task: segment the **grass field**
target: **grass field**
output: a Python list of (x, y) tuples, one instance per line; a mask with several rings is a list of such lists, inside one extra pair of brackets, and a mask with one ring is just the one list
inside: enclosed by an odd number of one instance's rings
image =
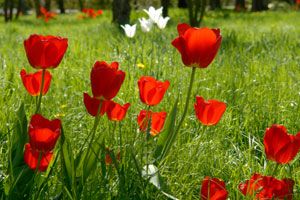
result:
[[(226, 183), (230, 199), (243, 199), (242, 195), (237, 189), (238, 184), (251, 176), (255, 171), (270, 176), (276, 164), (266, 159), (262, 142), (265, 129), (275, 123), (285, 125), (290, 133), (296, 134), (300, 129), (300, 12), (288, 12), (239, 13), (227, 12), (208, 12), (204, 18), (203, 27), (220, 28), (223, 38), (221, 48), (214, 62), (206, 69), (197, 69), (191, 102), (187, 117), (174, 145), (170, 153), (159, 166), (160, 172), (168, 188), (168, 193), (180, 199), (198, 199), (202, 179), (206, 176), (222, 178)], [(28, 118), (34, 111), (35, 99), (28, 95), (22, 84), (19, 74), (22, 68), (31, 72), (35, 71), (28, 63), (22, 42), (32, 33), (57, 35), (69, 38), (69, 46), (66, 54), (59, 67), (51, 71), (53, 78), (49, 92), (43, 99), (42, 109), (43, 115), (51, 119), (57, 117), (61, 118), (66, 136), (70, 142), (75, 153), (81, 146), (93, 123), (93, 119), (86, 111), (83, 101), (83, 91), (91, 94), (90, 83), (90, 70), (96, 60), (115, 61), (120, 62), (120, 68), (126, 72), (126, 78), (115, 100), (120, 103), (130, 102), (131, 106), (120, 129), (126, 143), (137, 152), (141, 151), (141, 139), (136, 120), (139, 111), (147, 107), (139, 101), (137, 81), (141, 75), (151, 75), (160, 80), (169, 80), (171, 84), (162, 103), (154, 107), (155, 111), (170, 111), (177, 97), (179, 98), (179, 117), (183, 110), (191, 69), (183, 66), (180, 55), (170, 43), (177, 36), (176, 25), (180, 22), (188, 22), (187, 14), (180, 10), (171, 10), (171, 20), (166, 29), (162, 30), (157, 29), (146, 35), (139, 29), (134, 39), (127, 39), (117, 27), (111, 23), (111, 11), (104, 11), (104, 15), (94, 20), (79, 20), (76, 15), (59, 16), (47, 24), (30, 16), (22, 16), (19, 20), (8, 24), (0, 23), (0, 110), (0, 179), (7, 178), (8, 162), (7, 158), (9, 137), (13, 129), (17, 111), (21, 103), (25, 102), (25, 108)], [(227, 110), (218, 125), (211, 127), (206, 127), (200, 124), (194, 114), (193, 105), (196, 95), (200, 95), (207, 99), (216, 99), (226, 102)], [(127, 153), (124, 162), (126, 178), (123, 192), (130, 194), (125, 198), (146, 199), (163, 199), (167, 197), (148, 185), (143, 185)], [(97, 171), (86, 182), (82, 198), (87, 199), (112, 198), (118, 194), (116, 183), (117, 175), (111, 167), (109, 182), (103, 187), (101, 175)], [(295, 180), (295, 199), (300, 199), (300, 164), (298, 155), (291, 164), (280, 167), (276, 177), (280, 178), (289, 177)], [(60, 192), (61, 182), (59, 162), (55, 166), (46, 189), (42, 191), (41, 199), (48, 199)], [(109, 147), (115, 145), (116, 136), (110, 135), (113, 125), (104, 117), (101, 121), (97, 134), (107, 138)], [(137, 17), (146, 16), (142, 11), (133, 14), (132, 21), (137, 23)], [(137, 67), (137, 63), (142, 63), (147, 67), (143, 68)], [(154, 150), (155, 142), (148, 148)]]

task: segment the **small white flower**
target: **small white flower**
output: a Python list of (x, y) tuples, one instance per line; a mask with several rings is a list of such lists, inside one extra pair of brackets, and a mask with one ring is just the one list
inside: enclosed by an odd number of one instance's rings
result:
[(149, 32), (151, 30), (152, 26), (153, 25), (152, 20), (148, 19), (148, 20), (144, 18), (140, 18), (139, 20), (140, 22), (141, 28), (143, 32)]
[(136, 24), (132, 25), (132, 26), (128, 24), (125, 24), (125, 26), (121, 25), (121, 26), (124, 30), (127, 37), (132, 38), (134, 37), (136, 30)]
[(149, 179), (149, 182), (156, 186), (156, 187), (160, 189), (161, 187), (159, 180), (158, 172), (158, 168), (154, 165), (153, 164), (149, 164), (148, 166), (146, 165), (143, 167), (142, 172), (142, 177), (146, 179)]
[(151, 8), (150, 6), (148, 10), (143, 9), (145, 10), (144, 11), (149, 15), (149, 18), (153, 21), (151, 22), (158, 23), (158, 21), (162, 14), (163, 7), (161, 7), (157, 9), (155, 9), (155, 8), (151, 6)]
[(165, 17), (165, 18), (161, 16), (158, 21), (157, 25), (160, 29), (164, 29), (166, 27), (167, 23), (170, 18), (169, 17)]

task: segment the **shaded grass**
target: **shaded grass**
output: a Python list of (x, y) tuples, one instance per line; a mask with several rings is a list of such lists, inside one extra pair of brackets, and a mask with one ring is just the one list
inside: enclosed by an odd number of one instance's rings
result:
[[(299, 13), (293, 12), (234, 13), (229, 12), (209, 12), (205, 17), (203, 26), (220, 27), (223, 37), (222, 46), (214, 62), (206, 69), (197, 70), (194, 86), (192, 103), (195, 95), (200, 95), (207, 99), (218, 99), (227, 103), (227, 111), (218, 125), (213, 127), (203, 127), (196, 119), (191, 105), (183, 127), (171, 152), (160, 167), (162, 174), (170, 188), (170, 193), (180, 199), (198, 199), (201, 182), (204, 176), (214, 176), (226, 181), (231, 199), (242, 199), (236, 186), (243, 180), (249, 178), (255, 171), (269, 176), (275, 164), (266, 160), (262, 140), (265, 129), (274, 123), (285, 125), (290, 133), (297, 133), (300, 129), (299, 119), (300, 85), (300, 26)], [(169, 43), (177, 36), (176, 29), (177, 22), (188, 21), (184, 10), (171, 10), (172, 21), (164, 31), (157, 30), (145, 35), (139, 29), (134, 39), (125, 38), (116, 26), (110, 23), (110, 13), (106, 11), (104, 16), (94, 20), (78, 20), (75, 15), (63, 16), (46, 24), (29, 16), (9, 24), (0, 23), (0, 89), (2, 96), (0, 100), (0, 127), (1, 139), (0, 175), (6, 171), (6, 134), (12, 130), (16, 111), (23, 100), (28, 115), (34, 112), (35, 99), (29, 96), (23, 88), (19, 75), (20, 70), (24, 68), (29, 72), (35, 71), (29, 66), (22, 43), (31, 33), (58, 35), (69, 38), (69, 48), (62, 62), (58, 68), (51, 71), (53, 78), (49, 93), (43, 98), (42, 113), (49, 118), (59, 117), (63, 120), (64, 129), (76, 153), (92, 125), (93, 119), (86, 113), (83, 101), (83, 92), (91, 93), (89, 76), (91, 67), (96, 60), (119, 61), (121, 69), (126, 72), (125, 82), (115, 100), (120, 103), (130, 102), (131, 106), (122, 127), (123, 138), (139, 152), (141, 144), (137, 143), (139, 136), (136, 118), (140, 110), (146, 107), (139, 102), (137, 83), (138, 78), (143, 75), (150, 75), (162, 80), (169, 79), (171, 85), (162, 103), (155, 107), (155, 111), (170, 110), (177, 97), (179, 97), (180, 112), (182, 112), (191, 69), (183, 67), (179, 53)], [(290, 177), (289, 170), (293, 170), (292, 177), (296, 181), (295, 199), (299, 198), (300, 182), (299, 155), (291, 165), (282, 167), (277, 177)], [(164, 198), (152, 189), (144, 189), (134, 183), (138, 175), (133, 171), (128, 170), (127, 185), (132, 185), (132, 196), (138, 196), (140, 189), (146, 193), (139, 198)], [(101, 181), (95, 176), (88, 181), (84, 197), (102, 195), (99, 191)], [(105, 117), (98, 132), (109, 139), (112, 126)], [(59, 178), (57, 174), (51, 178), (50, 196), (59, 186)], [(146, 16), (140, 12), (134, 13), (133, 21), (137, 21), (137, 16)], [(146, 67), (142, 70), (135, 65), (142, 62)], [(127, 163), (129, 169), (131, 163)]]

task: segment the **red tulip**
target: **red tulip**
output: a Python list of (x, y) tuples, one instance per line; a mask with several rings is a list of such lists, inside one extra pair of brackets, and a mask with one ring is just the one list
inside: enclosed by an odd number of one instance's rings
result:
[[(31, 96), (38, 96), (40, 93), (42, 81), (42, 70), (34, 73), (31, 73), (27, 74), (25, 69), (23, 69), (22, 71), (21, 69), (20, 75), (24, 86), (28, 92)], [(51, 81), (52, 77), (49, 71), (46, 70), (45, 73), (44, 80), (44, 84), (42, 92), (43, 96), (44, 95), (47, 93), (50, 86)]]
[(192, 67), (196, 67), (205, 68), (212, 62), (217, 53), (221, 43), (222, 37), (219, 29), (199, 28), (191, 27), (187, 24), (178, 24), (177, 29), (178, 29), (179, 37), (178, 37), (172, 41), (172, 45), (180, 52), (184, 65)]
[(226, 189), (224, 181), (221, 180), (216, 178), (205, 177), (203, 181), (202, 180), (201, 195), (201, 200), (226, 200), (228, 195), (228, 193)]
[(43, 7), (40, 7), (40, 11), (42, 15), (42, 17), (43, 17), (45, 22), (47, 22), (50, 20), (48, 19), (52, 19), (57, 15), (55, 13), (47, 11), (47, 9)]
[(218, 123), (226, 109), (226, 104), (222, 102), (215, 100), (211, 100), (205, 101), (203, 97), (197, 96), (196, 97), (196, 102), (194, 105), (195, 112), (198, 119), (202, 124), (210, 126), (211, 125), (215, 125)]
[(90, 97), (87, 93), (84, 93), (84, 103), (87, 110), (90, 115), (95, 116), (97, 115), (100, 104), (100, 102), (102, 102), (101, 109), (99, 112), (100, 117), (101, 116), (105, 114), (108, 101), (98, 99), (94, 97)]
[(239, 190), (246, 196), (255, 196), (255, 199), (262, 200), (270, 199), (287, 200), (292, 200), (293, 198), (293, 191), (294, 181), (290, 179), (287, 179), (279, 180), (271, 176), (265, 176), (258, 174), (254, 173), (256, 174), (253, 174), (250, 180), (247, 180), (243, 183), (239, 184)]
[(159, 81), (158, 81), (152, 77), (146, 76), (144, 76), (139, 79), (138, 83), (140, 98), (142, 102), (150, 106), (153, 106), (159, 104), (162, 100), (166, 91), (168, 88), (170, 84), (168, 80), (163, 82)]
[(120, 104), (113, 102), (115, 101), (110, 101), (108, 104), (106, 111), (107, 115), (109, 119), (110, 120), (115, 121), (119, 121), (123, 120), (130, 105), (130, 103), (127, 103), (122, 106)]
[[(105, 160), (105, 164), (107, 165), (111, 165), (113, 162), (113, 161), (110, 154), (114, 154), (115, 153), (108, 148), (106, 148)], [(118, 152), (115, 159), (118, 161), (120, 161), (121, 157), (120, 159), (120, 152)]]
[(24, 41), (24, 45), (26, 52), (26, 53), (28, 60), (32, 67), (40, 69), (56, 68), (60, 63), (67, 49), (68, 45), (68, 39), (54, 36), (46, 36), (38, 35), (34, 34)]
[(86, 17), (94, 18), (98, 16), (103, 14), (103, 11), (101, 10), (96, 10), (89, 8), (85, 8), (81, 10), (83, 11), (82, 12), (86, 14)]
[(53, 153), (51, 152), (40, 152), (35, 150), (31, 147), (29, 143), (27, 143), (26, 145), (25, 143), (24, 159), (25, 163), (29, 166), (30, 169), (35, 170), (38, 168), (39, 171), (46, 171), (51, 160), (53, 156)]
[(45, 152), (50, 151), (54, 148), (57, 141), (61, 133), (61, 121), (58, 119), (51, 120), (51, 121), (38, 114), (36, 114), (31, 117), (31, 120), (29, 126), (29, 135), (31, 148), (36, 149), (34, 150)]
[(286, 129), (284, 126), (280, 125), (273, 125), (269, 128), (267, 128), (265, 133), (264, 140), (265, 151), (266, 155), (269, 160), (272, 160), (280, 164), (284, 164), (288, 163), (293, 160), (299, 151), (300, 149), (300, 132), (296, 135), (292, 135), (288, 134)]
[(119, 64), (116, 62), (112, 62), (110, 65), (103, 61), (99, 62), (98, 60), (94, 65), (91, 72), (91, 83), (93, 96), (96, 98), (101, 99), (109, 100), (115, 97), (120, 89), (125, 77), (125, 73), (123, 71), (119, 70), (118, 69)]
[(146, 131), (148, 127), (148, 124), (151, 117), (151, 127), (150, 134), (153, 136), (155, 136), (160, 133), (162, 128), (163, 128), (167, 114), (166, 112), (154, 112), (148, 111), (148, 115), (146, 110), (142, 110), (139, 114), (137, 120), (141, 131)]

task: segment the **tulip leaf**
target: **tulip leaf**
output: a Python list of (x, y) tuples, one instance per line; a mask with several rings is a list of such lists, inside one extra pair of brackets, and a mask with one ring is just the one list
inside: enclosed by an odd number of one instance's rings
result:
[(27, 140), (27, 119), (24, 107), (24, 104), (22, 103), (18, 111), (17, 112), (17, 118), (15, 122), (15, 129), (11, 138), (11, 156), (13, 168), (21, 165), (24, 164), (23, 159), (23, 148)]
[(100, 156), (101, 146), (96, 140), (89, 148), (88, 147), (84, 153), (85, 154), (83, 157), (84, 162), (83, 173), (83, 180), (85, 181), (88, 177), (94, 170), (96, 168), (97, 164), (98, 161)]
[(74, 182), (73, 178), (75, 178), (74, 171), (74, 159), (72, 151), (70, 147), (70, 145), (66, 139), (64, 134), (63, 127), (61, 130), (61, 140), (60, 138), (61, 146), (61, 157), (62, 169), (63, 177), (65, 177), (64, 182), (66, 184), (66, 188), (70, 190), (71, 190), (72, 183)]
[(169, 115), (164, 129), (160, 134), (157, 143), (157, 147), (154, 152), (154, 159), (155, 157), (157, 162), (158, 162), (162, 160), (167, 154), (176, 138), (175, 125), (176, 118), (178, 107), (178, 98), (177, 98)]

